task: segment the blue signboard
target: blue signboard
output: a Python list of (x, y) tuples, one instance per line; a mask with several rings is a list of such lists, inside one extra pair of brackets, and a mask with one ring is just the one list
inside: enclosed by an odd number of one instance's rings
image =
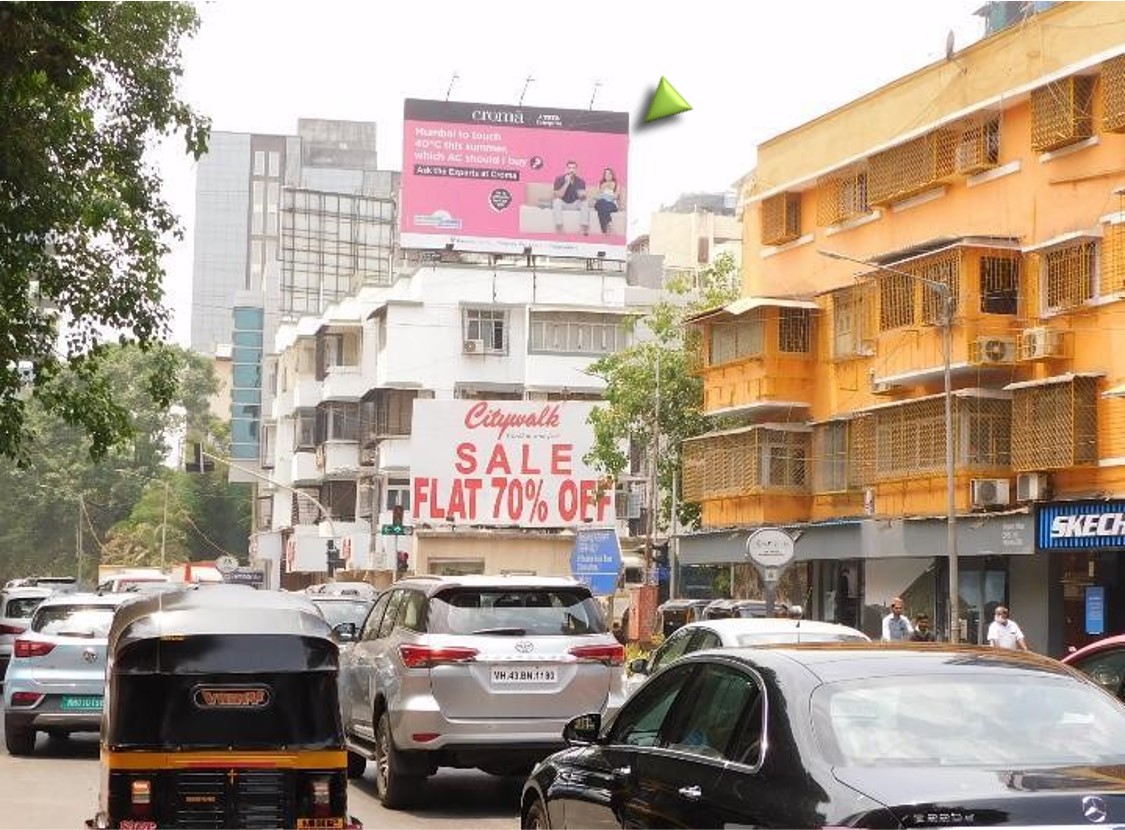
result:
[(1088, 586), (1085, 590), (1085, 630), (1088, 635), (1101, 635), (1105, 633), (1105, 588), (1100, 586)]
[(1042, 550), (1069, 549), (1094, 549), (1125, 548), (1125, 501), (1060, 502), (1043, 505), (1038, 508), (1036, 524), (1036, 546)]
[(622, 564), (619, 541), (615, 529), (577, 529), (571, 561), (572, 574), (577, 579), (587, 584), (595, 595), (609, 595), (615, 592), (619, 578)]

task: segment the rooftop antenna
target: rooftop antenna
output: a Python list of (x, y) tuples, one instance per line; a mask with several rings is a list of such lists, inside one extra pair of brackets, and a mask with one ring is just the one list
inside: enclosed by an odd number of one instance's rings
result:
[(528, 75), (525, 80), (525, 83), (521, 92), (517, 106), (522, 106), (524, 97), (529, 85), (535, 80), (532, 75)]
[(601, 79), (596, 79), (594, 83), (593, 89), (589, 105), (589, 109), (593, 110), (598, 90), (602, 85)]
[(448, 103), (452, 89), (455, 83), (460, 77), (458, 73), (455, 70), (452, 74), (447, 90), (445, 100)]

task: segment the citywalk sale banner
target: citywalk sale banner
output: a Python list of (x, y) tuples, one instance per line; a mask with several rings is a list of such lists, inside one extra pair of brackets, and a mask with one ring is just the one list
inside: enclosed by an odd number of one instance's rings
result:
[(613, 523), (615, 516), (612, 487), (599, 494), (599, 476), (582, 459), (592, 448), (593, 430), (587, 419), (595, 404), (588, 402), (481, 401), (463, 400), (418, 400), (414, 402), (411, 450), (412, 510), (415, 524), (453, 524), (547, 528)]

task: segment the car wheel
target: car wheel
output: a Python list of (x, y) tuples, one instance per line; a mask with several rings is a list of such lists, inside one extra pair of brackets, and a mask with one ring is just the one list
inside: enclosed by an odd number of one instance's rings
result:
[(420, 777), (404, 775), (401, 770), (401, 762), (398, 749), (394, 745), (388, 716), (385, 711), (380, 715), (376, 732), (375, 752), (376, 780), (378, 796), (381, 803), (386, 809), (398, 809), (408, 805), (421, 781)]
[(536, 798), (529, 807), (525, 815), (521, 824), (522, 830), (549, 830), (550, 826), (547, 817), (547, 813), (545, 807), (540, 799)]
[(33, 753), (36, 741), (36, 731), (33, 729), (16, 727), (10, 720), (6, 719), (4, 731), (6, 749), (11, 756), (28, 756)]
[(367, 759), (363, 756), (351, 751), (347, 751), (347, 777), (351, 779), (362, 777), (366, 771)]

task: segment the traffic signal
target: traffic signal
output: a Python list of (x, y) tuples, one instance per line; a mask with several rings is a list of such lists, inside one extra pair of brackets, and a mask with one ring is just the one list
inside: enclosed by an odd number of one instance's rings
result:
[(333, 539), (326, 540), (326, 558), (328, 575), (331, 577), (337, 569), (344, 567), (345, 562)]
[(392, 535), (404, 535), (404, 510), (402, 505), (395, 504), (392, 508), (392, 520), (391, 525), (392, 531)]

